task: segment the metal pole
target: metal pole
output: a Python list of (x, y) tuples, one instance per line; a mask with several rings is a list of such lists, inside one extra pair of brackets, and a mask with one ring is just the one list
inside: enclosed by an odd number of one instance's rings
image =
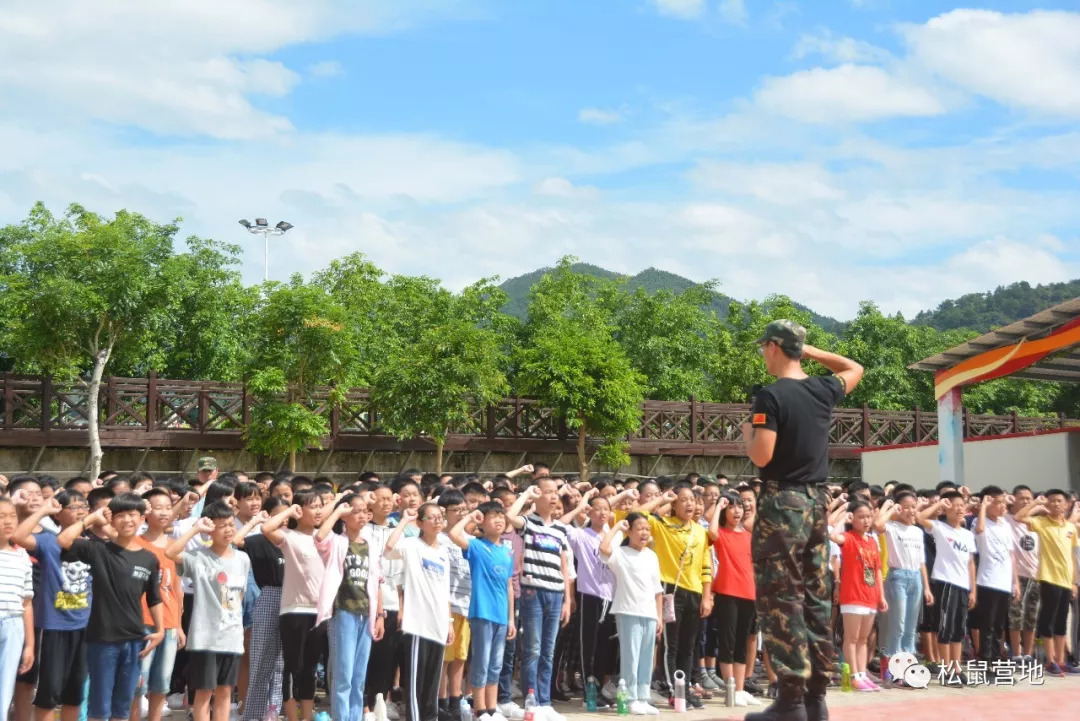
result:
[(268, 282), (268, 233), (264, 231), (262, 234), (264, 238), (264, 282)]

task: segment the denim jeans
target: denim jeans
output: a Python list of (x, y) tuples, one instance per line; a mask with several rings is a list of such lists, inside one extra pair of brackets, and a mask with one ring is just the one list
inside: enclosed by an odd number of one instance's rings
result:
[[(138, 695), (145, 695), (149, 693), (165, 695), (169, 693), (173, 668), (177, 651), (178, 641), (176, 629), (166, 629), (163, 641), (148, 655), (141, 660), (141, 669), (137, 689)], [(148, 633), (153, 631), (149, 628)]]
[(0, 706), (3, 710), (5, 719), (12, 700), (16, 678), (22, 655), (25, 638), (25, 629), (22, 613), (0, 619)]
[(506, 643), (507, 626), (478, 618), (470, 618), (471, 638), (469, 677), (469, 683), (474, 688), (482, 688), (498, 683), (503, 665), (503, 659)]
[(122, 642), (86, 642), (87, 663), (90, 673), (90, 688), (88, 704), (88, 718), (93, 719), (123, 719), (129, 716), (139, 676), (140, 660), (138, 656), (147, 643), (142, 639)]
[(619, 642), (621, 679), (626, 681), (629, 700), (650, 701), (650, 682), (652, 675), (656, 638), (657, 618), (619, 614), (615, 616)]
[(923, 598), (921, 572), (895, 568), (890, 568), (884, 583), (884, 593), (889, 609), (886, 619), (886, 634), (884, 649), (886, 656), (890, 657), (899, 652), (916, 653), (916, 631)]
[(505, 641), (503, 661), (499, 677), (497, 698), (498, 704), (504, 704), (512, 701), (512, 685), (515, 668), (515, 661), (518, 656), (517, 649), (522, 640), (520, 632), (520, 598), (515, 598), (515, 625), (520, 634), (514, 639)]
[(364, 689), (372, 640), (367, 617), (338, 608), (330, 620), (330, 657), (332, 690), (331, 699), (332, 710), (331, 715), (335, 721), (362, 721), (364, 713)]
[(538, 706), (550, 706), (553, 662), (556, 638), (558, 633), (564, 596), (564, 592), (524, 587), (521, 596), (521, 616), (524, 647), (524, 656), (522, 668), (522, 691), (527, 694), (529, 689), (534, 689)]

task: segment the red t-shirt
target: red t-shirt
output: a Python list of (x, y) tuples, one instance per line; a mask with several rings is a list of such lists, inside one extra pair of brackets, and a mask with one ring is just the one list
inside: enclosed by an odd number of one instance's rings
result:
[(881, 589), (876, 583), (876, 570), (881, 569), (879, 548), (875, 538), (849, 531), (844, 534), (845, 541), (841, 548), (841, 563), (839, 601), (840, 605), (857, 605), (877, 609), (881, 595)]
[(714, 545), (717, 561), (717, 569), (712, 586), (713, 593), (726, 595), (744, 599), (755, 600), (756, 594), (751, 546), (751, 533), (746, 531), (735, 531), (721, 526)]

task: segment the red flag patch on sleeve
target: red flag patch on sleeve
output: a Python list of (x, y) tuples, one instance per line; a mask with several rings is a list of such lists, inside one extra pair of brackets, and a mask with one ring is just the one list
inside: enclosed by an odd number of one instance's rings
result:
[(755, 413), (752, 417), (752, 424), (755, 425), (766, 424), (766, 414), (762, 413)]

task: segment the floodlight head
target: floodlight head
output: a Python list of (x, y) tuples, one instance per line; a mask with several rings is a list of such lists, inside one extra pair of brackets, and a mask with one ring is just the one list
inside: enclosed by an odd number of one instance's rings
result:
[(242, 219), (238, 221), (242, 226), (246, 228), (250, 228), (251, 227), (251, 223), (246, 219)]
[(283, 233), (289, 230), (295, 226), (285, 221), (280, 221), (275, 227)]
[(263, 228), (268, 227), (268, 221), (264, 218), (256, 218), (255, 223), (257, 227)]

